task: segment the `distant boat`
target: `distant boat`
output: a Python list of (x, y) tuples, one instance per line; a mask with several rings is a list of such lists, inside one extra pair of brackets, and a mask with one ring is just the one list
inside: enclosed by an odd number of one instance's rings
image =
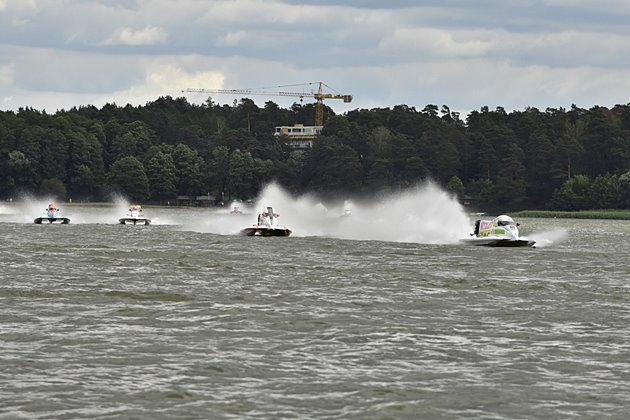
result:
[(140, 205), (131, 205), (129, 209), (129, 214), (123, 217), (118, 220), (120, 224), (134, 224), (132, 225), (141, 224), (148, 225), (151, 223), (151, 219), (146, 218), (141, 215), (142, 209)]
[(62, 216), (60, 210), (53, 204), (55, 203), (50, 203), (48, 207), (45, 210), (45, 215), (34, 219), (34, 224), (42, 224), (43, 222), (47, 222), (50, 224), (56, 223), (59, 224), (70, 224), (70, 219)]

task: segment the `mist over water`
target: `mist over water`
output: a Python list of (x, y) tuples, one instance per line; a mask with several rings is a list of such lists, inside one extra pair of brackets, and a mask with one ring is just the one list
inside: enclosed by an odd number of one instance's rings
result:
[[(358, 240), (373, 240), (435, 244), (454, 243), (467, 236), (471, 228), (471, 223), (462, 206), (450, 195), (431, 183), (427, 183), (400, 193), (382, 197), (365, 202), (357, 203), (346, 200), (335, 206), (324, 206), (317, 197), (310, 195), (294, 197), (277, 184), (273, 183), (265, 187), (252, 206), (248, 207), (240, 203), (231, 205), (229, 209), (214, 211), (208, 219), (199, 223), (186, 223), (183, 228), (197, 231), (224, 234), (236, 234), (243, 228), (256, 223), (257, 214), (268, 206), (272, 206), (276, 212), (280, 214), (280, 225), (290, 228), (296, 237), (319, 236)], [(242, 214), (231, 214), (234, 205), (239, 205)]]
[(0, 214), (5, 215), (13, 214), (13, 210), (10, 207), (0, 204)]
[(57, 201), (52, 197), (37, 198), (29, 195), (21, 196), (19, 202), (14, 203), (11, 207), (7, 207), (7, 211), (2, 213), (10, 216), (5, 220), (18, 223), (32, 223), (36, 217), (46, 217), (46, 210), (49, 204), (54, 203), (60, 210), (61, 216), (66, 217), (67, 208), (64, 208), (63, 203), (61, 205), (57, 205)]
[(132, 203), (125, 197), (120, 195), (114, 195), (113, 200), (114, 207), (113, 212), (120, 217), (129, 213), (129, 210)]
[[(113, 197), (112, 202), (101, 205), (86, 205), (65, 203), (49, 196), (44, 198), (25, 195), (20, 200), (9, 205), (0, 205), (0, 212), (3, 221), (17, 223), (33, 223), (35, 218), (46, 216), (46, 209), (50, 203), (54, 203), (60, 211), (61, 216), (69, 218), (72, 224), (118, 224), (118, 219), (129, 214), (129, 208), (132, 202), (123, 196), (118, 195)], [(163, 225), (180, 225), (183, 222), (164, 213), (158, 217), (151, 217), (155, 214), (151, 208), (147, 209), (143, 208), (143, 216), (152, 220), (152, 224)]]

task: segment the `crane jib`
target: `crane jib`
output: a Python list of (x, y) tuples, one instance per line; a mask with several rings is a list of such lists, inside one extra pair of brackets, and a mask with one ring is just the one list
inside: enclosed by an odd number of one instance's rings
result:
[[(280, 91), (269, 91), (264, 88), (256, 89), (218, 89), (188, 88), (181, 92), (198, 93), (211, 93), (220, 94), (243, 95), (278, 96), (305, 98), (305, 97), (314, 98), (316, 101), (316, 116), (315, 121), (317, 126), (323, 126), (323, 99), (340, 99), (349, 104), (354, 99), (352, 95), (345, 94), (325, 93), (322, 92), (322, 86), (327, 86), (322, 82), (303, 84), (304, 85), (310, 85), (319, 84), (318, 92), (302, 92)], [(287, 86), (300, 86), (298, 85), (284, 85)]]

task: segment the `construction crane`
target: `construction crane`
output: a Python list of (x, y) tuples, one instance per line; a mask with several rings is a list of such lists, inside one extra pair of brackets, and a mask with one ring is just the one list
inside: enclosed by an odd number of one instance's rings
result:
[(275, 96), (298, 97), (302, 100), (304, 97), (314, 98), (316, 101), (316, 114), (315, 121), (317, 126), (323, 126), (324, 118), (324, 110), (323, 103), (324, 99), (342, 99), (346, 104), (352, 101), (352, 95), (333, 93), (323, 93), (323, 87), (334, 90), (322, 82), (307, 83), (277, 86), (277, 88), (293, 87), (298, 86), (309, 86), (318, 85), (317, 92), (303, 92), (277, 91), (265, 90), (268, 88), (250, 89), (217, 89), (187, 88), (181, 92), (197, 93), (233, 94)]

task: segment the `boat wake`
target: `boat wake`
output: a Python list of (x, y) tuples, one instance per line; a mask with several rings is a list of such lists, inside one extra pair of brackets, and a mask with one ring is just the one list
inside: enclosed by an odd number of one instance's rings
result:
[(536, 241), (536, 247), (541, 248), (559, 244), (565, 241), (569, 237), (568, 233), (566, 229), (554, 229), (556, 230), (547, 231), (535, 232), (527, 236), (532, 239)]

